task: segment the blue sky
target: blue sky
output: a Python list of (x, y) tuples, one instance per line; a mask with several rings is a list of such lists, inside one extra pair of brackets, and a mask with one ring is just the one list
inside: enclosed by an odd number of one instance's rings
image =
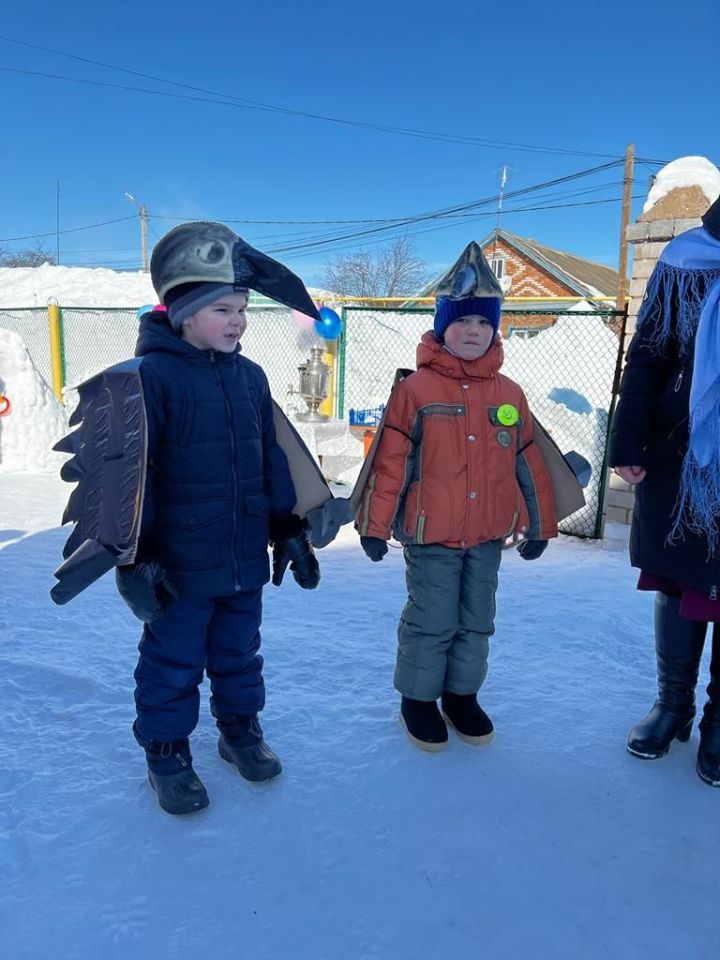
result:
[[(152, 243), (180, 218), (309, 221), (400, 219), (497, 195), (503, 165), (509, 166), (508, 191), (520, 190), (612, 161), (633, 141), (640, 157), (659, 161), (699, 153), (720, 164), (717, 63), (720, 5), (714, 0), (654, 0), (493, 4), (463, 0), (447, 5), (405, 0), (366, 0), (361, 4), (298, 0), (263, 3), (128, 2), (104, 6), (87, 2), (30, 2), (3, 10), (1, 36), (243, 99), (326, 116), (444, 134), (446, 139), (420, 138), (264, 110), (180, 98), (210, 96), (0, 39), (0, 67), (165, 91), (169, 97), (1, 70), (4, 136), (0, 160), (0, 240), (50, 232), (43, 242), (55, 250), (56, 180), (61, 182), (61, 230), (112, 220), (122, 222), (60, 236), (61, 262), (139, 267), (139, 229), (126, 190), (148, 206)], [(620, 197), (621, 167), (508, 200), (502, 225), (523, 236), (616, 266), (620, 203), (594, 203)], [(394, 236), (400, 228), (319, 248), (285, 250), (323, 234), (334, 237), (378, 226), (374, 224), (247, 224), (232, 225), (243, 237), (278, 256), (313, 284), (326, 257)], [(460, 221), (434, 221), (409, 227), (420, 255), (436, 270), (452, 261), (469, 239), (481, 239), (495, 227), (494, 202)], [(653, 164), (637, 164), (634, 194), (645, 196)], [(512, 213), (512, 207), (589, 204)], [(492, 145), (449, 141), (447, 135), (493, 141)], [(514, 143), (582, 154), (520, 149)]]

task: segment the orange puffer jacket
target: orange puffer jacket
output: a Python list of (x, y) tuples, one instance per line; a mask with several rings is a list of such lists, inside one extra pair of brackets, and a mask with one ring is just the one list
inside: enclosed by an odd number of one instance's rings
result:
[[(542, 455), (534, 443), (532, 423), (525, 394), (515, 382), (499, 373), (503, 360), (502, 344), (496, 339), (484, 356), (470, 362), (451, 355), (429, 332), (424, 334), (417, 351), (418, 370), (397, 384), (389, 400), (384, 428), (356, 519), (359, 534), (387, 539), (392, 535), (405, 544), (439, 543), (449, 547), (467, 548), (519, 532), (531, 539), (548, 539), (558, 535), (552, 486)], [(505, 425), (515, 417), (508, 404), (520, 415), (515, 424)]]

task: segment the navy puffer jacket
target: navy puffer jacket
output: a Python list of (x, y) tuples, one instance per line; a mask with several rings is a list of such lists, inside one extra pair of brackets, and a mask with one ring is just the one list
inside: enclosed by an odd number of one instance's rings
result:
[(268, 529), (269, 518), (290, 515), (297, 499), (285, 454), (276, 442), (268, 380), (260, 367), (237, 352), (230, 354), (194, 348), (173, 331), (162, 311), (143, 316), (135, 355), (144, 357), (140, 369), (148, 421), (148, 472), (141, 541), (141, 551), (158, 559), (183, 597), (217, 597), (260, 587), (269, 580)]

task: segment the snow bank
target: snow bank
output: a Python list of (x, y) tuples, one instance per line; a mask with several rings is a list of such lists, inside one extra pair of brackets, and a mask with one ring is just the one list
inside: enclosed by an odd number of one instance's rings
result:
[(693, 187), (699, 187), (704, 193), (708, 201), (708, 205), (712, 204), (720, 194), (720, 170), (709, 160), (700, 156), (690, 156), (677, 159), (668, 164), (659, 171), (643, 207), (643, 215), (652, 209), (658, 202), (675, 189)]
[(65, 456), (52, 451), (53, 444), (68, 431), (64, 409), (56, 400), (50, 388), (37, 370), (22, 338), (12, 331), (0, 329), (0, 391), (8, 397), (12, 405), (10, 413), (0, 419), (0, 473), (31, 471), (58, 470)]
[[(45, 306), (52, 297), (63, 306), (133, 308), (157, 302), (149, 273), (139, 272), (121, 272), (106, 268), (56, 266), (45, 264), (35, 268), (0, 268), (0, 307), (26, 307)], [(318, 301), (323, 300), (329, 303), (333, 294), (309, 288), (310, 295)]]

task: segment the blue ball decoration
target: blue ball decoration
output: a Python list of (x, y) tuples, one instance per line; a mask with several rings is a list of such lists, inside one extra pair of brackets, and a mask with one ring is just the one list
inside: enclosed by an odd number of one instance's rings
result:
[(314, 330), (319, 336), (328, 341), (332, 341), (338, 338), (342, 329), (342, 321), (338, 313), (330, 308), (322, 306), (319, 311), (321, 319), (314, 322)]

